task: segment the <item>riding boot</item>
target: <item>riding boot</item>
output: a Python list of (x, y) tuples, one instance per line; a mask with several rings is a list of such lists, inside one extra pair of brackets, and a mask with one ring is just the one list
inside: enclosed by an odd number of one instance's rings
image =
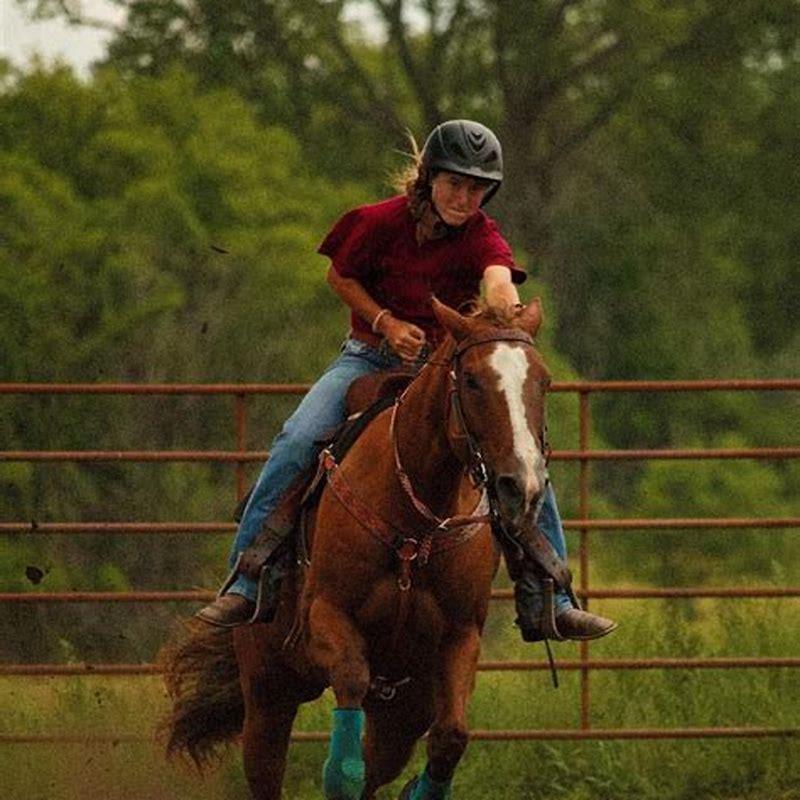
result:
[(572, 577), (566, 562), (566, 543), (552, 485), (548, 483), (534, 514), (532, 523), (509, 529), (497, 520), (494, 526), (495, 534), (503, 549), (509, 574), (514, 582), (518, 625), (525, 641), (556, 640), (586, 640), (604, 637), (618, 626), (613, 621), (582, 610), (571, 587)]
[(520, 629), (523, 640), (527, 642), (535, 642), (547, 639), (555, 641), (573, 640), (578, 641), (597, 639), (610, 633), (617, 628), (617, 623), (607, 618), (582, 610), (579, 606), (556, 601), (556, 595), (553, 578), (542, 576), (540, 571), (534, 565), (532, 569), (526, 569), (515, 583), (514, 591), (517, 614), (516, 624)]
[[(214, 601), (196, 613), (196, 617), (214, 626), (226, 628), (257, 622), (272, 622), (277, 611), (280, 588), (284, 577), (292, 571), (294, 558), (293, 548), (275, 535), (274, 531), (267, 530), (257, 537), (254, 545), (242, 552)], [(248, 578), (256, 584), (255, 600), (239, 593), (236, 584), (241, 582), (242, 577)]]

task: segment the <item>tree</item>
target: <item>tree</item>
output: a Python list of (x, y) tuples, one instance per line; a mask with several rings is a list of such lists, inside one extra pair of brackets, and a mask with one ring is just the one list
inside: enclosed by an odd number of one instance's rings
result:
[[(313, 251), (343, 202), (355, 202), (361, 195), (356, 185), (332, 187), (304, 171), (298, 142), (284, 129), (261, 126), (245, 102), (229, 90), (201, 93), (193, 77), (177, 69), (160, 78), (125, 79), (109, 70), (85, 85), (63, 67), (9, 77), (0, 95), (0, 379), (6, 381), (138, 381), (301, 380), (316, 374), (334, 353), (341, 336), (341, 314), (327, 296), (324, 260)], [(231, 470), (207, 466), (168, 465), (154, 469), (115, 464), (3, 465), (0, 469), (0, 515), (9, 520), (142, 519), (196, 519), (228, 519), (233, 496)], [(4, 398), (0, 432), (6, 449), (231, 448), (232, 409), (207, 399), (189, 398), (175, 400), (80, 397)], [(25, 567), (35, 565), (45, 573), (47, 589), (182, 585), (209, 545), (150, 540), (142, 548), (115, 537), (57, 538), (4, 543), (3, 582), (12, 589), (30, 588)], [(260, 403), (249, 417), (261, 447), (286, 413), (275, 404)], [(42, 656), (41, 647), (56, 647), (63, 616), (44, 637), (20, 644), (8, 634), (9, 647), (31, 647), (17, 656)], [(80, 637), (99, 622), (68, 608), (52, 613), (73, 615), (68, 625)], [(92, 646), (114, 652), (124, 644), (95, 629)], [(285, 336), (286, 328), (305, 332), (316, 346), (310, 351), (303, 336)], [(153, 633), (142, 620), (141, 643), (153, 642)], [(40, 616), (31, 611), (30, 625), (40, 625)]]
[[(499, 127), (514, 167), (509, 186), (519, 212), (514, 223), (533, 254), (549, 253), (549, 218), (557, 193), (558, 174), (570, 157), (627, 107), (652, 89), (652, 82), (675, 80), (688, 71), (731, 79), (747, 74), (745, 62), (761, 64), (791, 59), (798, 40), (800, 8), (793, 0), (704, 3), (612, 0), (384, 0), (354, 2), (346, 0), (237, 0), (222, 7), (211, 0), (166, 3), (150, 0), (113, 0), (113, 5), (127, 9), (127, 18), (110, 47), (109, 61), (126, 70), (160, 74), (176, 61), (186, 64), (212, 85), (233, 85), (262, 106), (267, 116), (283, 115), (304, 138), (319, 132), (318, 115), (334, 110), (336, 121), (365, 119), (397, 141), (407, 125), (427, 130), (447, 116), (474, 114)], [(88, 23), (68, 0), (37, 0), (39, 13), (65, 13), (77, 24)], [(375, 55), (383, 56), (383, 65), (375, 65)]]

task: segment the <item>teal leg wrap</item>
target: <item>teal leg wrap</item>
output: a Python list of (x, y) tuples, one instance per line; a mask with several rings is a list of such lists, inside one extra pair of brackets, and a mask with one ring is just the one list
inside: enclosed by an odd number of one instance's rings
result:
[(410, 796), (410, 800), (449, 800), (452, 796), (451, 785), (452, 779), (442, 782), (436, 781), (431, 778), (426, 767), (422, 774), (418, 777)]
[(325, 798), (340, 800), (360, 800), (365, 784), (365, 767), (363, 756), (361, 739), (365, 718), (363, 710), (357, 709), (338, 708), (333, 711), (333, 727), (328, 756), (323, 769), (323, 784)]

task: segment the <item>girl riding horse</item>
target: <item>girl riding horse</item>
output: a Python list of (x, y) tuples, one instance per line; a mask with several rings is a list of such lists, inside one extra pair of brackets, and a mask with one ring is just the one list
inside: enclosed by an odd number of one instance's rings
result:
[(254, 800), (280, 800), (292, 725), (300, 704), (317, 698), (328, 684), (336, 697), (330, 746), (322, 774), (326, 800), (374, 800), (377, 790), (397, 777), (408, 762), (418, 739), (428, 730), (428, 764), (404, 787), (400, 800), (450, 800), (453, 775), (468, 743), (467, 706), (474, 687), (481, 638), (499, 556), (492, 528), (524, 531), (535, 525), (537, 503), (546, 489), (545, 398), (550, 376), (532, 341), (542, 317), (538, 299), (519, 312), (489, 309), (468, 318), (433, 299), (432, 312), (449, 335), (398, 398), (376, 415), (344, 455), (336, 444), (322, 451), (325, 484), (304, 530), (310, 562), (286, 579), (274, 622), (223, 629), (197, 623), (164, 664), (174, 710), (168, 724), (170, 752), (186, 752), (199, 762), (241, 731), (245, 771)]
[[(431, 309), (431, 294), (455, 309), (477, 296), (482, 288), (487, 306), (512, 309), (520, 305), (516, 285), (526, 279), (496, 223), (481, 210), (503, 183), (502, 147), (493, 132), (481, 123), (453, 119), (433, 129), (404, 183), (404, 194), (350, 211), (334, 226), (318, 250), (331, 259), (327, 282), (351, 311), (351, 328), (341, 353), (309, 391), (271, 445), (269, 457), (246, 504), (230, 555), (231, 576), (215, 601), (197, 613), (199, 619), (222, 628), (270, 619), (274, 612), (284, 533), (269, 526), (269, 520), (288, 488), (317, 460), (320, 439), (345, 419), (345, 393), (356, 378), (405, 364), (418, 367), (443, 335), (442, 325)], [(604, 636), (616, 627), (613, 621), (576, 608), (564, 588), (557, 589), (548, 609), (541, 568), (525, 558), (513, 568), (518, 625), (526, 642), (544, 638), (588, 640)], [(566, 559), (566, 544), (553, 490), (549, 481), (540, 500), (537, 524), (558, 556)], [(499, 482), (495, 491), (501, 495), (510, 488)]]

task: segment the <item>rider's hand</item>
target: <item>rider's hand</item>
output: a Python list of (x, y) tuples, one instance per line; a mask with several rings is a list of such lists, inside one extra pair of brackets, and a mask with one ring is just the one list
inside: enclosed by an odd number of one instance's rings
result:
[(411, 323), (399, 320), (387, 314), (380, 322), (379, 328), (393, 350), (406, 362), (413, 362), (418, 358), (425, 343), (425, 334), (423, 330)]

